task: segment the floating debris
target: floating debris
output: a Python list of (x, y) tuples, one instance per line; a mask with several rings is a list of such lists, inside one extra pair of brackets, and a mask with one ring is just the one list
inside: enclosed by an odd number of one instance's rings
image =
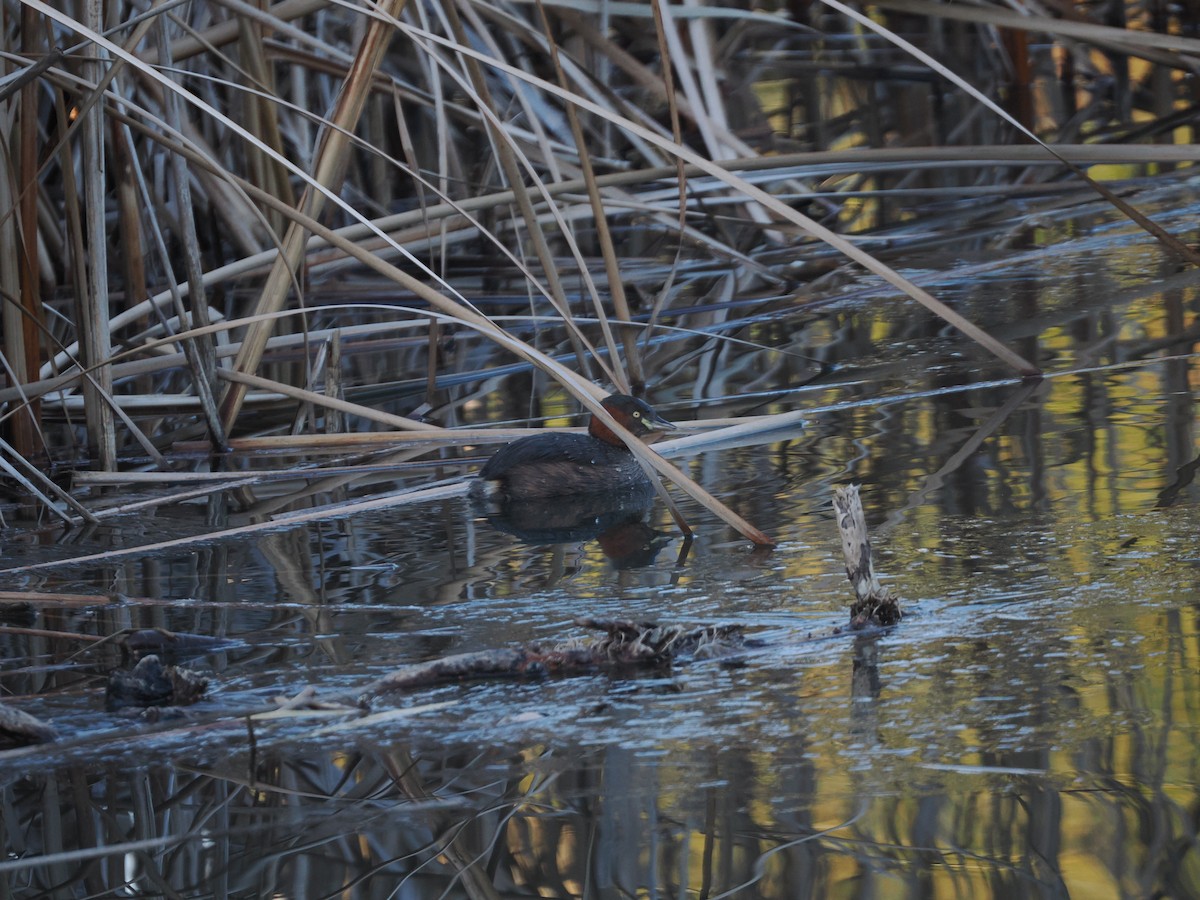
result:
[(208, 686), (208, 679), (192, 671), (175, 666), (164, 666), (158, 656), (151, 655), (143, 657), (132, 670), (118, 669), (110, 673), (106, 693), (106, 707), (111, 713), (130, 708), (141, 709), (152, 707), (183, 706), (194, 704), (203, 696)]
[(459, 654), (400, 669), (372, 683), (360, 698), (360, 703), (368, 703), (372, 698), (389, 693), (453, 681), (493, 677), (567, 675), (593, 671), (600, 667), (645, 666), (664, 666), (684, 657), (715, 658), (730, 655), (747, 646), (741, 625), (705, 626), (690, 628), (617, 620), (579, 619), (577, 624), (607, 632), (603, 638), (590, 640), (578, 639), (547, 647), (532, 645)]

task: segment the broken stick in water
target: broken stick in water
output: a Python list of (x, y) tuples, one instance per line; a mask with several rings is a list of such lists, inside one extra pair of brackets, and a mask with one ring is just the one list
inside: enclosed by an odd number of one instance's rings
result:
[(857, 484), (835, 489), (833, 502), (844, 553), (847, 575), (857, 596), (851, 607), (851, 627), (862, 627), (869, 624), (884, 626), (895, 624), (903, 615), (899, 605), (899, 599), (880, 583), (873, 569), (871, 546)]

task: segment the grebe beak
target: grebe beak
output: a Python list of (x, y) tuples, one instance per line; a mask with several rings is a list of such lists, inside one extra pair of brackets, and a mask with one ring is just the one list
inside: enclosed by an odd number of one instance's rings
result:
[(678, 426), (664, 418), (655, 411), (651, 410), (649, 415), (643, 415), (641, 421), (643, 426), (650, 431), (663, 431), (676, 430)]

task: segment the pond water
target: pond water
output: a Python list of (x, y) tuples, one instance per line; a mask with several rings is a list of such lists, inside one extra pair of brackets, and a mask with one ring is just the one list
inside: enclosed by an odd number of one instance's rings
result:
[[(934, 318), (868, 285), (815, 309), (780, 301), (750, 338), (823, 358), (834, 370), (806, 385), (795, 360), (779, 357), (749, 373), (727, 358), (713, 362), (710, 377), (666, 380), (652, 396), (661, 412), (680, 422), (727, 413), (807, 411), (802, 425), (673, 459), (779, 545), (761, 552), (690, 501), (680, 503), (697, 536), (689, 551), (658, 501), (599, 539), (572, 532), (559, 544), (534, 521), (495, 527), (460, 494), (89, 562), (71, 561), (108, 550), (211, 534), (273, 512), (369, 498), (458, 473), (399, 470), (318, 483), (267, 482), (130, 514), (90, 529), (8, 527), (0, 589), (40, 594), (38, 603), (3, 603), (1, 688), (13, 705), (55, 724), (62, 742), (0, 754), (3, 896), (362, 897), (1200, 897), (1200, 503), (1198, 435), (1200, 288), (1133, 227), (1102, 215), (1022, 250), (913, 258), (933, 291), (1052, 374), (1024, 385)], [(599, 671), (561, 678), (495, 678), (416, 689), (375, 704), (369, 717), (308, 713), (255, 722), (217, 714), (316, 686), (322, 695), (354, 691), (395, 668), (449, 654), (585, 636), (579, 616), (686, 624), (740, 623), (761, 643), (730, 659), (686, 660), (668, 669)], [(80, 639), (154, 626), (223, 639), (184, 663), (212, 680), (192, 720), (135, 726), (104, 711), (104, 675), (121, 660), (115, 645)], [(845, 621), (849, 594), (829, 503), (833, 486), (860, 483), (881, 572), (908, 614), (896, 628), (809, 638)], [(1186, 236), (1199, 210), (1177, 202), (1167, 224)]]

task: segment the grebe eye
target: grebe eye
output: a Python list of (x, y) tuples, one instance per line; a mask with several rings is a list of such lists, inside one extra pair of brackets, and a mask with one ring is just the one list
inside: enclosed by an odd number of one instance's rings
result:
[(638, 411), (634, 411), (632, 415), (633, 415), (633, 418), (641, 418), (642, 414)]

